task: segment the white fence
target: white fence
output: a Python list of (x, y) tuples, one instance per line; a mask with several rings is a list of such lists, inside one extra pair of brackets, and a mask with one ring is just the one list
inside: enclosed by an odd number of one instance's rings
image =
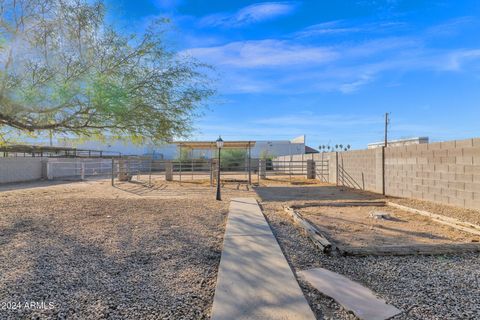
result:
[(113, 172), (115, 176), (122, 172), (131, 175), (136, 175), (151, 172), (152, 161), (150, 159), (138, 158), (116, 159), (112, 163), (112, 159), (100, 158), (53, 158), (31, 157), (0, 157), (0, 184), (33, 181), (42, 179), (55, 180), (80, 180), (100, 178), (110, 178), (112, 175), (112, 164), (114, 164), (114, 168)]
[(58, 158), (49, 158), (47, 164), (47, 173), (46, 175), (49, 180), (62, 179), (82, 180), (93, 177), (106, 177), (112, 174), (112, 159), (102, 159), (98, 158), (94, 159), (86, 159), (76, 158), (72, 159)]

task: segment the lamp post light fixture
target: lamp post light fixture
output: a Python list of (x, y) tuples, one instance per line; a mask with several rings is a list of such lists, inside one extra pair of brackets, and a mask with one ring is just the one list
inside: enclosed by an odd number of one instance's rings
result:
[(224, 142), (220, 136), (219, 137), (216, 141), (216, 145), (218, 149), (218, 162), (217, 179), (217, 183), (216, 200), (221, 200), (220, 181), (221, 175), (220, 170), (221, 172), (221, 149), (223, 148), (224, 144)]

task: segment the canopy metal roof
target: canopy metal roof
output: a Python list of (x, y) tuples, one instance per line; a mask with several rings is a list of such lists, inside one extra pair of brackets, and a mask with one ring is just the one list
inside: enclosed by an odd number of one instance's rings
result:
[[(181, 141), (177, 142), (172, 142), (175, 144), (179, 147), (182, 147), (194, 149), (215, 149), (217, 148), (216, 143), (215, 141)], [(224, 145), (223, 148), (250, 148), (254, 146), (255, 146), (256, 141), (224, 141)]]

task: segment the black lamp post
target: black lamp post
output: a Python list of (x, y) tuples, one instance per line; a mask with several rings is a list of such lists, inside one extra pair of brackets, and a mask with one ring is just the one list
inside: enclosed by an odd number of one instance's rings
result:
[(216, 141), (216, 145), (218, 149), (218, 162), (217, 181), (217, 185), (216, 200), (221, 200), (220, 182), (221, 174), (220, 176), (221, 164), (221, 148), (223, 147), (224, 143), (224, 142), (220, 136), (219, 137)]

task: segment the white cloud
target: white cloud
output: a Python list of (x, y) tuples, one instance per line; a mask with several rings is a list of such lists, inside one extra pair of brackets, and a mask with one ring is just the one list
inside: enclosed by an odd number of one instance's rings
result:
[(348, 35), (352, 33), (365, 33), (378, 34), (400, 29), (404, 28), (408, 25), (404, 22), (392, 21), (382, 21), (371, 23), (362, 23), (353, 21), (339, 20), (333, 20), (335, 21), (330, 21), (312, 25), (292, 34), (293, 37), (298, 38), (307, 38), (324, 36), (329, 35), (331, 36)]
[(306, 28), (301, 31), (294, 34), (294, 36), (301, 38), (307, 37), (311, 37), (330, 34), (335, 34), (350, 33), (359, 32), (364, 29), (357, 27), (351, 27), (343, 26), (342, 21), (336, 20), (338, 21), (331, 21), (313, 25)]
[(301, 114), (295, 113), (297, 114), (286, 115), (278, 117), (274, 117), (259, 119), (252, 122), (255, 124), (268, 125), (277, 127), (297, 125), (298, 126), (331, 127), (339, 128), (337, 127), (360, 126), (367, 126), (382, 123), (382, 118), (380, 117), (360, 116), (337, 114), (324, 115), (316, 116), (309, 113)]
[(427, 29), (426, 32), (428, 36), (452, 36), (458, 34), (464, 28), (470, 25), (476, 24), (477, 20), (470, 16), (463, 16), (465, 17), (460, 17), (452, 19), (444, 23), (433, 26)]
[(293, 2), (264, 2), (247, 6), (234, 13), (218, 13), (207, 16), (201, 19), (200, 25), (205, 26), (220, 26), (237, 27), (273, 19), (274, 18), (287, 15), (293, 12), (297, 8), (297, 3)]
[[(222, 45), (205, 45), (182, 52), (216, 66), (222, 77), (220, 93), (281, 93), (336, 92), (347, 94), (355, 93), (368, 84), (381, 81), (386, 86), (391, 85), (392, 81), (397, 85), (403, 75), (413, 71), (456, 72), (467, 70), (474, 75), (478, 70), (480, 59), (480, 48), (434, 48), (429, 41), (431, 36), (431, 30), (421, 30), (408, 36), (383, 36), (376, 34), (363, 39), (326, 41), (311, 41), (307, 44), (305, 39), (293, 33), (284, 39), (268, 39), (230, 42)], [(339, 20), (315, 25), (300, 31), (324, 32), (328, 33), (357, 32), (349, 21)], [(381, 22), (369, 24), (358, 24), (359, 29), (378, 28), (382, 25), (392, 28), (404, 28), (405, 24), (398, 22)], [(461, 18), (450, 23), (455, 25), (464, 23), (468, 18)]]
[(458, 50), (455, 50), (447, 55), (446, 63), (442, 65), (443, 69), (449, 71), (458, 71), (462, 70), (462, 67), (468, 63), (473, 61), (480, 60), (480, 49), (462, 49)]
[[(271, 39), (256, 41), (233, 42), (222, 46), (190, 49), (184, 53), (217, 66), (222, 72), (226, 85), (224, 89), (229, 93), (238, 92), (275, 92), (284, 91), (288, 92), (320, 90), (325, 91), (339, 91), (343, 93), (351, 93), (376, 79), (378, 73), (396, 68), (412, 68), (415, 60), (406, 53), (418, 50), (416, 40), (407, 38), (387, 38), (356, 44), (345, 44), (332, 47), (302, 45), (292, 40), (275, 40)], [(385, 59), (386, 53), (391, 53), (405, 55), (394, 59)], [(421, 60), (421, 66), (425, 67), (430, 65)], [(419, 53), (415, 52), (414, 56), (418, 58)]]
[(254, 41), (232, 42), (222, 46), (189, 49), (182, 53), (193, 56), (203, 61), (208, 61), (218, 65), (225, 65), (244, 68), (261, 67), (288, 66), (296, 65), (315, 64), (315, 65), (327, 63), (335, 59), (336, 53), (329, 48), (325, 47), (315, 47), (296, 44), (287, 41), (267, 39), (267, 40)]
[(467, 66), (476, 66), (480, 60), (480, 49), (433, 49), (425, 47), (420, 40), (407, 38), (392, 38), (370, 41), (354, 45), (346, 44), (330, 47), (303, 46), (290, 41), (267, 40), (251, 42), (236, 42), (219, 47), (195, 49), (189, 53), (202, 60), (206, 59), (217, 66), (225, 73), (228, 85), (225, 89), (230, 93), (241, 92), (300, 93), (318, 91), (336, 91), (346, 94), (354, 93), (366, 85), (379, 80), (389, 72), (403, 74), (414, 71), (456, 72), (465, 70)]
[(351, 93), (358, 90), (361, 87), (373, 81), (373, 76), (372, 76), (368, 74), (364, 74), (359, 77), (359, 79), (352, 81), (354, 82), (345, 83), (340, 85), (339, 90), (343, 93)]

